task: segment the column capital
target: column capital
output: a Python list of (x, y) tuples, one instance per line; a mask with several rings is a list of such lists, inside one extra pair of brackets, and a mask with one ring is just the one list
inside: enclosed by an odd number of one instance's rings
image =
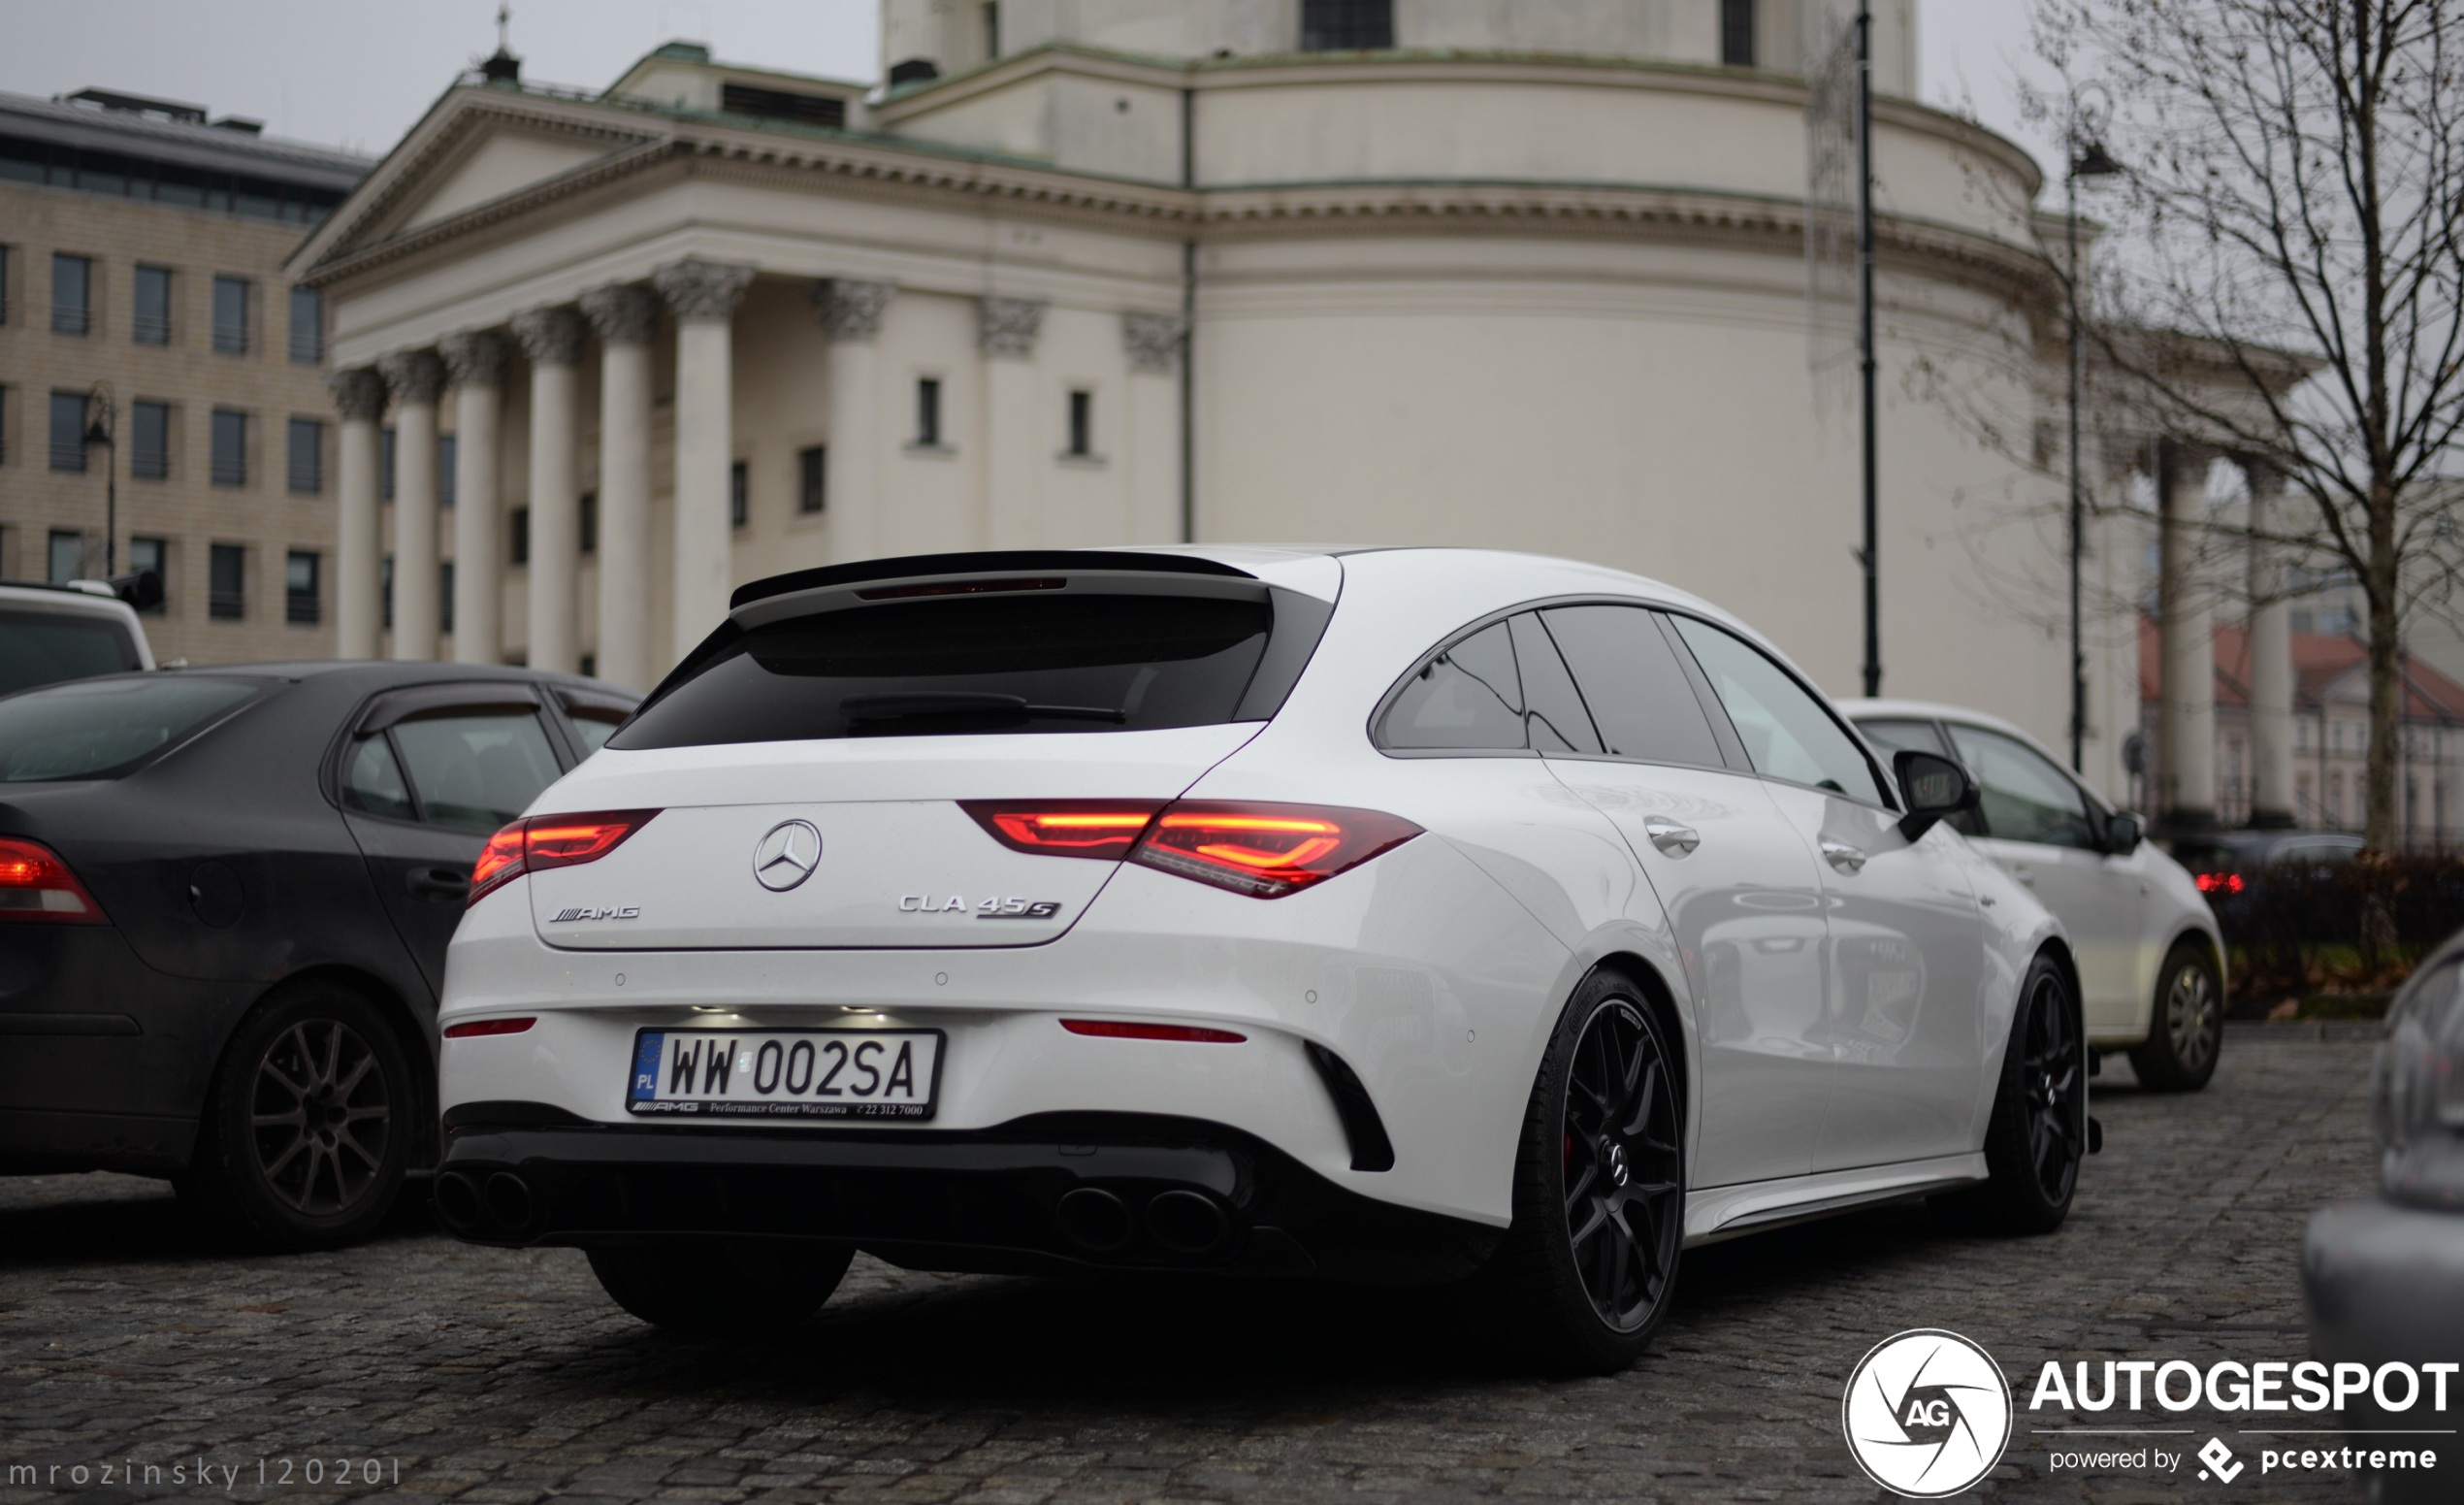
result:
[(809, 295), (812, 307), (829, 341), (866, 342), (876, 338), (885, 310), (896, 290), (891, 282), (827, 278), (812, 283)]
[(445, 381), (445, 368), (435, 349), (423, 348), (392, 353), (379, 358), (376, 366), (397, 405), (435, 404), (441, 394)]
[(649, 289), (633, 282), (600, 288), (584, 293), (579, 301), (581, 311), (599, 335), (603, 344), (647, 344), (654, 338), (661, 310), (658, 299)]
[(535, 365), (570, 365), (578, 362), (587, 335), (587, 326), (571, 306), (556, 306), (520, 312), (510, 321), (513, 334)]
[(438, 350), (453, 383), (458, 386), (495, 386), (501, 384), (507, 356), (506, 342), (503, 335), (494, 330), (477, 330), (446, 336), (438, 342)]
[(1122, 314), (1122, 339), (1133, 372), (1168, 372), (1183, 349), (1187, 332), (1187, 321), (1182, 313), (1133, 311)]
[(1038, 339), (1047, 304), (1041, 300), (988, 296), (979, 298), (979, 349), (987, 356), (1030, 357)]
[(381, 419), (387, 401), (385, 380), (373, 367), (358, 367), (335, 371), (329, 377), (328, 384), (340, 416), (345, 421), (376, 421)]
[(717, 262), (695, 257), (657, 268), (651, 280), (680, 320), (716, 322), (729, 319), (757, 272), (751, 264)]

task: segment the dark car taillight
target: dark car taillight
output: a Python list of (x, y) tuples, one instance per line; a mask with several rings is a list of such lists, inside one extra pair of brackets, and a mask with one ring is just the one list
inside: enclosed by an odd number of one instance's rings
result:
[(2246, 889), (2245, 879), (2237, 872), (2204, 872), (2195, 875), (2194, 882), (2201, 893), (2206, 895), (2238, 894)]
[(58, 855), (40, 843), (20, 838), (0, 838), (0, 922), (96, 925), (109, 923), (97, 903)]
[(526, 872), (583, 865), (605, 856), (658, 814), (658, 810), (627, 810), (530, 817), (504, 826), (491, 837), (472, 870), (468, 905)]
[(1386, 813), (1355, 808), (1248, 802), (1185, 801), (1173, 802), (965, 802), (962, 806), (1001, 843), (1022, 852), (1122, 860), (1260, 899), (1279, 898), (1332, 877), (1423, 833), (1415, 824)]

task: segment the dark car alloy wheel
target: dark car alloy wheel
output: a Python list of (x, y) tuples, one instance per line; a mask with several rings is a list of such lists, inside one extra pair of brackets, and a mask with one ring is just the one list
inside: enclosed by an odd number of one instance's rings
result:
[(259, 1172), (275, 1195), (300, 1213), (318, 1219), (346, 1215), (383, 1180), (394, 1109), (374, 1049), (350, 1026), (337, 1019), (308, 1018), (294, 1025), (272, 1042), (256, 1065), (252, 1090), (251, 1128)]
[(2035, 976), (2028, 995), (2022, 1077), (2029, 1162), (2040, 1195), (2050, 1204), (2066, 1203), (2074, 1186), (2086, 1141), (2081, 1051), (2066, 992), (2058, 975), (2046, 968)]
[(1637, 1329), (1657, 1310), (1675, 1270), (1681, 1220), (1679, 1132), (1666, 1057), (1657, 1034), (1631, 1001), (1614, 997), (1602, 1003), (1586, 1024), (1572, 1058), (1563, 1117), (1565, 1217), (1576, 1268), (1601, 1321), (1619, 1332)]

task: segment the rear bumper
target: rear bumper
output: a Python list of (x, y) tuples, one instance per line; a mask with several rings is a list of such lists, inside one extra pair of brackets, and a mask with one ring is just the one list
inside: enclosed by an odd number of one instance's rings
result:
[(1147, 1270), (1317, 1277), (1405, 1285), (1443, 1283), (1472, 1274), (1494, 1251), (1503, 1229), (1378, 1201), (1340, 1188), (1251, 1134), (1202, 1121), (1140, 1115), (1049, 1113), (975, 1131), (799, 1130), (594, 1124), (545, 1104), (489, 1101), (450, 1110), (438, 1191), (439, 1216), (466, 1241), (503, 1246), (606, 1246), (664, 1240), (758, 1237), (849, 1243), (904, 1267), (997, 1273)]

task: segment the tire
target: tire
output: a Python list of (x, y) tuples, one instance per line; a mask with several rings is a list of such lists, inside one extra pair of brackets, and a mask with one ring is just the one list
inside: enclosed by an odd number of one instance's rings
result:
[(2211, 1079), (2217, 1066), (2223, 1031), (2223, 992), (2211, 952), (2198, 938), (2187, 937), (2175, 944), (2161, 967), (2147, 1040), (2127, 1054), (2141, 1086), (2157, 1092), (2200, 1091)]
[(648, 1324), (682, 1333), (753, 1338), (808, 1320), (837, 1288), (853, 1260), (854, 1248), (779, 1242), (712, 1240), (668, 1244), (589, 1249), (589, 1264), (607, 1294), (632, 1315)]
[(1991, 1179), (1983, 1186), (1938, 1200), (1958, 1223), (1999, 1233), (2025, 1235), (2049, 1233), (2060, 1227), (2070, 1209), (2086, 1146), (2088, 1058), (2080, 1005), (2064, 972), (2050, 956), (2039, 954), (2024, 978), (1984, 1147)]
[(419, 1099), (402, 1044), (384, 1015), (360, 994), (339, 984), (312, 981), (281, 990), (261, 1002), (232, 1033), (209, 1095), (191, 1165), (175, 1180), (181, 1196), (220, 1230), (253, 1247), (293, 1250), (336, 1248), (363, 1239), (383, 1222), (400, 1193), (415, 1131)]
[(1596, 971), (1573, 993), (1545, 1051), (1518, 1144), (1511, 1226), (1482, 1276), (1492, 1309), (1505, 1318), (1507, 1339), (1552, 1372), (1606, 1374), (1622, 1369), (1645, 1352), (1673, 1298), (1682, 1236), (1684, 1194), (1683, 1128), (1679, 1057), (1661, 1019), (1634, 984), (1615, 972)]

